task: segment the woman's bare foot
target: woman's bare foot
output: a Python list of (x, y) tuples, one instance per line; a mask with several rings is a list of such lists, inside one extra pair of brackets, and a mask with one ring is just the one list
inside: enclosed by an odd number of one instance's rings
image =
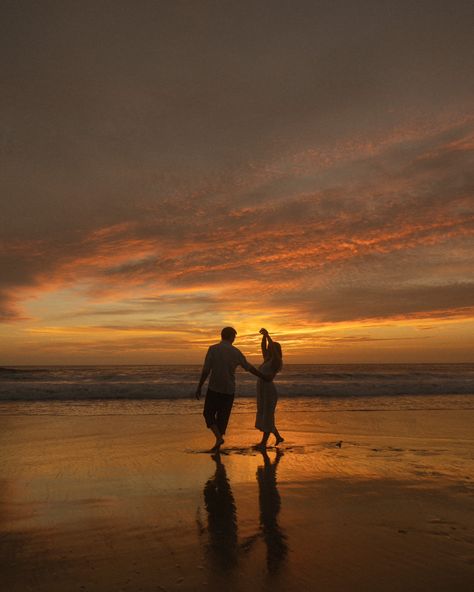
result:
[(216, 438), (216, 442), (213, 448), (211, 448), (211, 452), (219, 452), (221, 445), (224, 444), (224, 439), (221, 437), (217, 439)]
[(276, 445), (277, 447), (280, 443), (284, 442), (284, 438), (280, 435), (276, 437), (275, 447)]

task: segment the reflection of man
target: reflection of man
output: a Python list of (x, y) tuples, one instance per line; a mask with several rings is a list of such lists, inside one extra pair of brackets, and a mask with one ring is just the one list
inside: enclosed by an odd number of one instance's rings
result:
[(262, 534), (267, 547), (267, 566), (269, 573), (275, 573), (278, 569), (285, 558), (288, 551), (285, 535), (278, 524), (278, 516), (281, 505), (280, 496), (277, 487), (276, 475), (278, 464), (284, 453), (278, 449), (276, 454), (275, 461), (272, 463), (265, 449), (260, 452), (262, 453), (264, 465), (259, 467), (257, 471), (257, 479), (259, 487), (260, 525)]
[(219, 452), (212, 457), (216, 463), (215, 475), (207, 481), (204, 488), (204, 499), (208, 517), (209, 549), (216, 567), (226, 571), (237, 565), (238, 555), (238, 544), (236, 506), (224, 464), (221, 461)]
[(221, 332), (221, 339), (220, 343), (210, 346), (208, 350), (195, 396), (199, 400), (202, 387), (210, 373), (209, 385), (206, 396), (203, 414), (208, 428), (214, 433), (216, 440), (213, 450), (217, 452), (224, 441), (223, 436), (226, 430), (233, 404), (235, 391), (235, 370), (238, 365), (260, 378), (265, 379), (263, 375), (247, 361), (241, 351), (232, 345), (237, 333), (233, 327), (225, 327)]

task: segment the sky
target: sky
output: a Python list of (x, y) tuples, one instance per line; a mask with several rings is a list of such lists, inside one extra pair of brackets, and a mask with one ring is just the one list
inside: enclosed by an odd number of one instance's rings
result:
[(474, 114), (473, 5), (467, 1), (282, 1), (124, 1), (42, 2), (7, 0), (2, 5), (0, 45), (1, 77), (0, 110), (0, 364), (107, 364), (200, 363), (208, 345), (218, 341), (221, 327), (232, 324), (238, 331), (236, 343), (249, 358), (257, 360), (260, 327), (264, 326), (281, 342), (286, 360), (293, 363), (474, 362)]

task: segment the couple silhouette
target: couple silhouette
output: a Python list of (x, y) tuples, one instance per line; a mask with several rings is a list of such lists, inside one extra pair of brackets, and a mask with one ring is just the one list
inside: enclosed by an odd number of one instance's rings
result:
[(262, 438), (255, 448), (265, 449), (270, 435), (274, 434), (277, 445), (284, 441), (275, 424), (275, 411), (278, 398), (278, 393), (273, 381), (275, 377), (282, 368), (282, 350), (280, 344), (272, 339), (267, 330), (263, 328), (258, 332), (262, 335), (261, 346), (263, 362), (258, 369), (249, 363), (240, 350), (233, 345), (238, 332), (232, 327), (224, 327), (221, 332), (221, 341), (209, 347), (205, 359), (200, 379), (195, 393), (196, 399), (200, 399), (203, 385), (209, 376), (209, 382), (203, 412), (207, 427), (212, 431), (215, 437), (215, 443), (211, 451), (218, 452), (223, 443), (235, 396), (235, 371), (238, 365), (257, 377), (257, 410), (255, 427), (262, 432)]

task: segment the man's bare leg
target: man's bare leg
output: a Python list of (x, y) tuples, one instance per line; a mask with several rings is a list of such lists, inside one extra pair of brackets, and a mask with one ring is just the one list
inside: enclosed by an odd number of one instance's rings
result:
[(219, 451), (220, 447), (224, 442), (224, 440), (220, 431), (216, 424), (214, 424), (210, 426), (210, 428), (216, 437), (216, 441), (214, 447), (210, 450), (217, 452)]

